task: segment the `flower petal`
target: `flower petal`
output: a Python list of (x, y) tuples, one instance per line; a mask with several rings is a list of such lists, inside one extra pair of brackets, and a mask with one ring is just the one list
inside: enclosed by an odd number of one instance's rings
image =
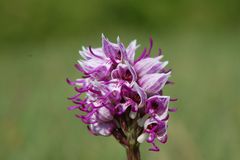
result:
[(100, 107), (97, 111), (97, 117), (100, 121), (107, 122), (112, 120), (113, 118), (113, 116), (110, 110), (106, 107)]
[(100, 80), (106, 78), (108, 78), (106, 79), (110, 78), (110, 69), (112, 64), (106, 61), (98, 59), (92, 59), (88, 60), (79, 60), (78, 62), (79, 64), (85, 72), (87, 74), (94, 78), (98, 79), (96, 80)]
[(144, 75), (143, 77), (138, 80), (139, 84), (144, 90), (145, 91), (150, 94), (154, 94), (159, 92), (164, 86), (170, 76), (171, 72), (167, 72), (169, 73), (156, 73)]
[(102, 35), (102, 48), (106, 56), (110, 58), (114, 64), (115, 62), (116, 64), (117, 59), (120, 60), (121, 58), (121, 53), (119, 47), (119, 45), (117, 44), (112, 43)]
[(134, 88), (137, 92), (140, 97), (140, 101), (141, 100), (138, 107), (141, 108), (145, 105), (147, 97), (147, 96), (143, 89), (140, 87), (139, 86), (135, 81), (133, 85)]
[(115, 127), (115, 124), (112, 122), (103, 123), (97, 122), (98, 123), (91, 124), (90, 123), (89, 128), (93, 134), (98, 135), (106, 136), (110, 136)]
[(107, 58), (105, 54), (102, 49), (103, 48), (91, 48), (91, 49), (94, 54), (91, 53), (90, 48), (81, 47), (83, 48), (81, 49), (83, 50), (79, 51), (79, 53), (83, 59), (84, 58), (86, 60), (99, 57), (100, 58), (106, 59)]
[(140, 46), (135, 44), (138, 42), (135, 40), (133, 40), (128, 46), (126, 50), (127, 54), (127, 57), (130, 63), (133, 64), (134, 62), (135, 53), (136, 49)]
[(152, 58), (146, 58), (139, 61), (134, 65), (134, 67), (139, 77), (141, 77), (145, 75), (146, 74), (157, 73), (161, 71), (168, 63), (168, 61), (162, 62), (158, 61), (164, 56), (158, 56), (160, 57)]

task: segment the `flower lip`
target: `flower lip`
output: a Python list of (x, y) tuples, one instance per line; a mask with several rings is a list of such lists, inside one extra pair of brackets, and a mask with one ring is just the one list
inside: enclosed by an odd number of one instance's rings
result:
[(129, 100), (125, 101), (125, 103), (121, 103), (115, 106), (115, 111), (117, 115), (121, 115), (122, 114), (129, 108), (130, 108), (130, 111), (135, 113), (136, 111), (137, 113), (138, 109), (137, 104), (131, 99), (127, 99)]
[(145, 132), (149, 133), (154, 132), (159, 133), (163, 131), (165, 131), (167, 126), (166, 127), (166, 122), (164, 121), (159, 121), (154, 118), (149, 118), (151, 119), (147, 119), (144, 125), (144, 128)]
[(152, 96), (152, 97), (148, 99), (146, 103), (147, 103), (146, 108), (146, 113), (150, 114), (151, 115), (156, 114), (160, 115), (164, 113), (168, 108), (169, 100), (170, 98), (167, 96), (161, 96), (155, 95), (157, 96)]
[(131, 88), (125, 85), (122, 86), (121, 91), (122, 96), (130, 99), (137, 103), (139, 105), (138, 107), (140, 108), (144, 106), (146, 98), (146, 95), (136, 83), (132, 84), (134, 85), (133, 88)]
[(156, 137), (156, 135), (153, 131), (152, 133), (149, 133), (149, 137), (147, 139), (148, 144), (149, 143), (153, 143)]

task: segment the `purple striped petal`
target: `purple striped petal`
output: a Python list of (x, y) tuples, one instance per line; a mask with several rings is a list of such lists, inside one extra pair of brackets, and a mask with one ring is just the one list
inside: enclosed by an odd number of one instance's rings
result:
[(102, 121), (105, 122), (111, 121), (113, 118), (113, 116), (110, 110), (106, 107), (102, 107), (98, 109), (97, 112), (97, 118)]
[(150, 94), (154, 94), (159, 92), (164, 86), (170, 76), (171, 72), (167, 73), (156, 73), (144, 75), (143, 77), (138, 80), (139, 84), (144, 90), (145, 91)]
[(129, 60), (130, 64), (133, 64), (134, 62), (135, 53), (136, 49), (140, 46), (135, 44), (137, 43), (136, 42), (138, 41), (135, 40), (133, 41), (129, 44), (129, 45), (126, 50), (127, 54), (128, 62)]
[(108, 136), (110, 136), (115, 127), (115, 124), (112, 122), (100, 123), (102, 122), (96, 122), (98, 123), (90, 124), (89, 127), (90, 131), (95, 135)]
[(104, 35), (102, 35), (102, 47), (104, 48), (102, 48), (106, 56), (110, 58), (111, 59), (113, 63), (117, 63), (117, 61), (121, 60), (122, 55), (121, 54), (120, 49), (118, 44), (111, 43), (109, 40), (104, 37)]
[(140, 101), (141, 100), (138, 107), (141, 108), (145, 105), (147, 97), (147, 96), (143, 89), (136, 83), (132, 84), (134, 85), (134, 88), (137, 92), (140, 97)]
[(141, 77), (145, 75), (145, 74), (158, 73), (168, 64), (167, 60), (166, 62), (162, 62), (158, 61), (163, 57), (161, 56), (160, 56), (156, 58), (146, 58), (139, 61), (134, 65), (134, 67), (139, 77)]

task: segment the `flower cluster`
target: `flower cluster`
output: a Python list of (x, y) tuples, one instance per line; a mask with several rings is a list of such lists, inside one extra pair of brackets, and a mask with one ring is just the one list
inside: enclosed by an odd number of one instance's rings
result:
[(83, 114), (75, 116), (83, 121), (87, 125), (90, 132), (94, 135), (108, 136), (113, 135), (122, 145), (129, 145), (129, 134), (134, 134), (130, 136), (138, 143), (145, 141), (152, 144), (151, 151), (158, 151), (159, 149), (155, 144), (155, 139), (164, 144), (167, 140), (167, 124), (169, 116), (169, 111), (175, 111), (169, 108), (169, 101), (175, 101), (168, 96), (164, 96), (162, 91), (164, 86), (173, 82), (168, 80), (171, 74), (171, 70), (164, 69), (168, 62), (160, 61), (163, 57), (160, 49), (158, 55), (154, 58), (150, 57), (152, 46), (152, 39), (150, 39), (150, 48), (143, 51), (139, 57), (140, 58), (135, 59), (135, 51), (140, 46), (136, 44), (136, 40), (132, 41), (126, 49), (118, 37), (116, 44), (111, 42), (102, 35), (102, 48), (83, 47), (80, 54), (83, 59), (79, 60), (75, 67), (84, 74), (81, 78), (74, 81), (67, 80), (67, 82), (75, 88), (77, 94), (69, 98), (75, 105), (68, 108), (70, 110), (79, 109)]

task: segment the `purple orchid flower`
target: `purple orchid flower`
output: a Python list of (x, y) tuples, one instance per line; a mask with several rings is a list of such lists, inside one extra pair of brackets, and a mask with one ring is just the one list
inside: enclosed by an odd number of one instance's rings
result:
[(167, 143), (167, 124), (169, 117), (169, 112), (176, 110), (169, 107), (169, 103), (176, 100), (164, 95), (162, 91), (165, 85), (170, 84), (169, 78), (172, 71), (164, 69), (169, 62), (162, 60), (163, 56), (160, 51), (160, 55), (154, 58), (150, 57), (150, 53), (152, 48), (152, 39), (150, 39), (150, 48), (143, 51), (139, 58), (135, 59), (136, 50), (139, 46), (134, 39), (126, 48), (118, 37), (117, 43), (112, 43), (102, 35), (102, 48), (83, 47), (80, 53), (82, 59), (75, 65), (78, 70), (84, 74), (82, 78), (71, 81), (67, 79), (68, 83), (73, 86), (77, 94), (69, 98), (75, 105), (68, 108), (70, 110), (79, 109), (81, 114), (75, 116), (86, 124), (90, 132), (94, 135), (108, 136), (112, 135), (127, 149), (128, 159), (140, 159), (139, 144), (145, 141), (152, 144), (151, 151), (159, 151), (156, 141), (163, 143)]

